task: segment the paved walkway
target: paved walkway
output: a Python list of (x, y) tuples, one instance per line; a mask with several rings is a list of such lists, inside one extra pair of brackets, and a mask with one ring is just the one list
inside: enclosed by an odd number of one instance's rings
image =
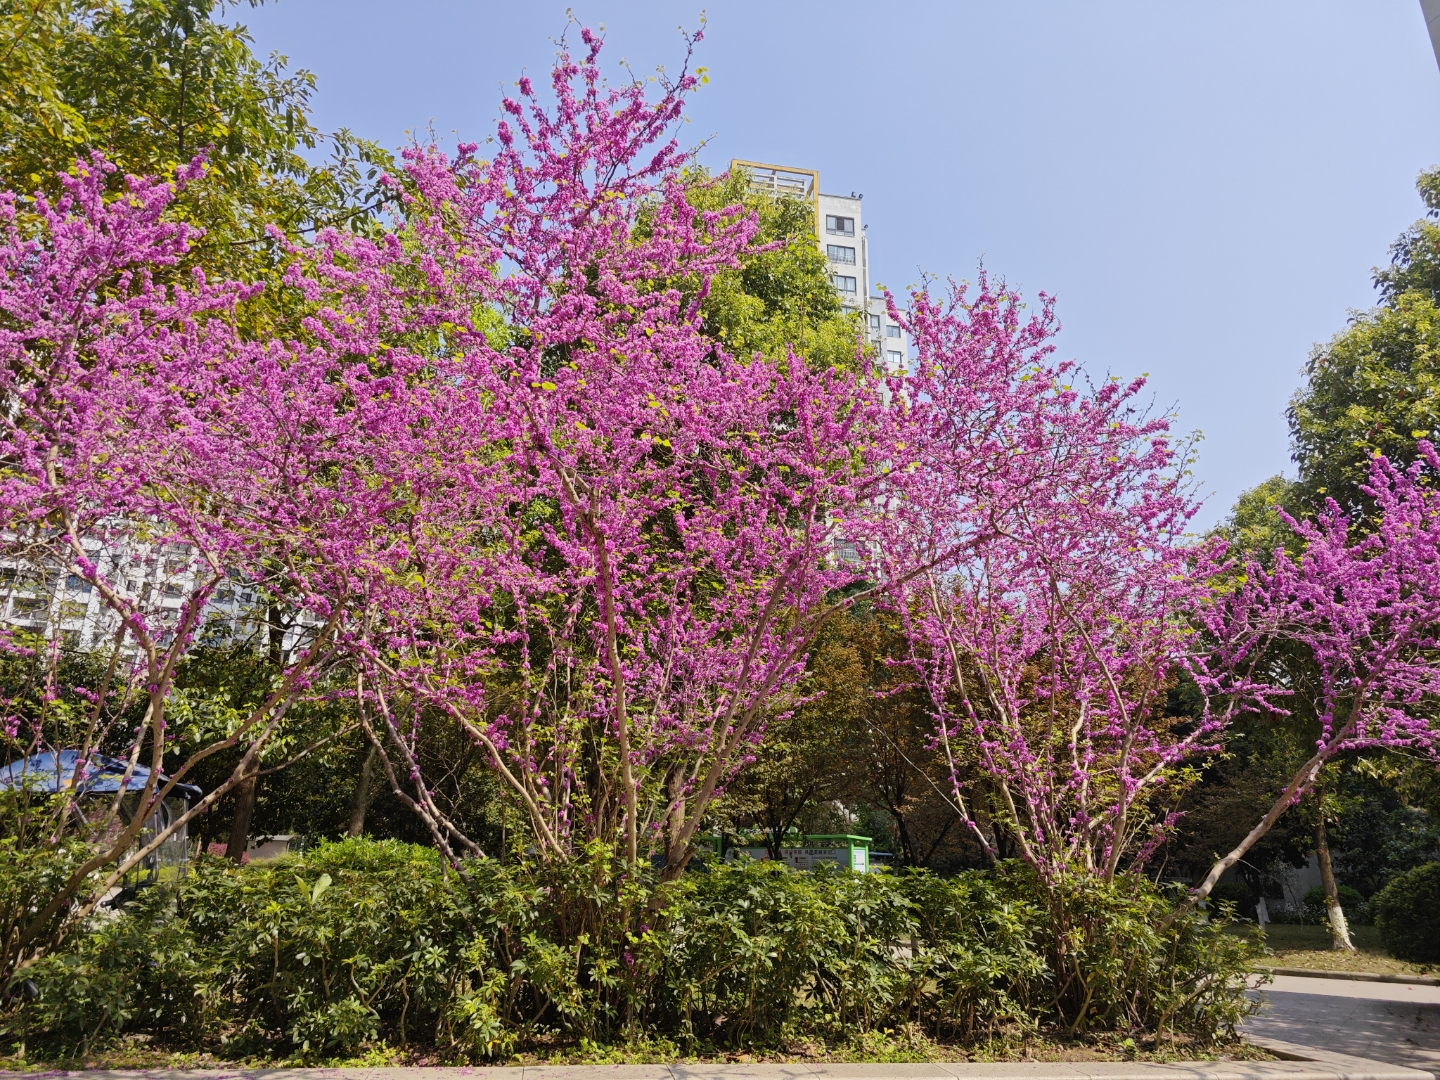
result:
[(900, 1064), (569, 1066), (470, 1068), (288, 1069), (232, 1071), (96, 1071), (68, 1074), (28, 1074), (29, 1078), (68, 1075), (87, 1080), (1430, 1080), (1429, 1074), (1335, 1054), (1314, 1053), (1312, 1059), (1256, 1063), (1232, 1062), (1200, 1062), (1159, 1065), (1150, 1063), (1013, 1063), (991, 1064), (950, 1063)]
[(1243, 1029), (1245, 1035), (1275, 1039), (1440, 1074), (1440, 986), (1284, 976), (1275, 976), (1272, 983), (1259, 992), (1266, 1003), (1261, 1013), (1247, 1021)]

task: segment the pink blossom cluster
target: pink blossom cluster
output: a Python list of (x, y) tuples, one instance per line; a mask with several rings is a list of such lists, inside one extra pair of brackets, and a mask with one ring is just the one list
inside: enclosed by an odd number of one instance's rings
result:
[(1168, 690), (1193, 644), (1189, 619), (1206, 593), (1205, 574), (1216, 553), (1187, 539), (1185, 531), (1196, 509), (1164, 418), (1148, 416), (1137, 403), (1142, 381), (1083, 389), (1083, 372), (1052, 357), (1053, 316), (1049, 302), (1025, 319), (1019, 298), (981, 276), (975, 296), (953, 287), (943, 304), (920, 292), (912, 296), (906, 320), (919, 347), (918, 371), (904, 392), (911, 403), (911, 498), (888, 517), (890, 558), (914, 562), (946, 546), (952, 554), (892, 592), (907, 627), (912, 665), (935, 708), (938, 744), (950, 762), (954, 803), (983, 848), (993, 856), (994, 834), (976, 818), (973, 787), (983, 781), (1026, 860), (1051, 876), (1077, 865), (1112, 876), (1124, 854), (1153, 839), (1156, 822), (1140, 812), (1177, 762), (1212, 745), (1217, 725), (1203, 722), (1182, 732), (1165, 715)]
[(1374, 528), (1359, 528), (1331, 500), (1316, 520), (1299, 520), (1277, 511), (1304, 546), (1297, 559), (1278, 547), (1268, 564), (1249, 557), (1218, 585), (1199, 617), (1212, 648), (1193, 664), (1201, 685), (1217, 708), (1216, 722), (1226, 722), (1242, 710), (1285, 717), (1287, 703), (1302, 691), (1275, 658), (1286, 653), (1302, 656), (1313, 673), (1313, 685), (1302, 688), (1321, 727), (1312, 756), (1295, 772), (1267, 813), (1234, 849), (1219, 859), (1195, 892), (1203, 898), (1225, 870), (1241, 859), (1286, 810), (1314, 787), (1325, 764), (1343, 751), (1385, 748), (1440, 765), (1440, 729), (1433, 710), (1440, 691), (1440, 665), (1436, 661), (1440, 612), (1440, 457), (1430, 442), (1421, 439), (1414, 462), (1403, 468), (1378, 455), (1372, 462), (1369, 483), (1361, 488), (1374, 502)]

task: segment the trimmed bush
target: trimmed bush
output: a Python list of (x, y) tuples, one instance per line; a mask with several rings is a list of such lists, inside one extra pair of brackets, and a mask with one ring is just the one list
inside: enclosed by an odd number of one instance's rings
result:
[[(1347, 921), (1352, 925), (1367, 925), (1371, 918), (1371, 906), (1356, 889), (1348, 885), (1340, 884), (1337, 888), (1337, 897)], [(1328, 912), (1323, 887), (1316, 886), (1307, 891), (1302, 901), (1306, 912), (1306, 921), (1314, 923), (1328, 923)]]
[(1385, 948), (1396, 958), (1421, 963), (1440, 963), (1440, 862), (1430, 862), (1397, 876), (1371, 900), (1374, 917)]
[(453, 1058), (490, 1059), (524, 1049), (662, 1039), (687, 1049), (783, 1046), (794, 1038), (848, 1039), (865, 1032), (916, 1024), (938, 1038), (969, 1041), (1046, 1024), (1071, 1032), (1110, 1030), (1185, 1033), (1205, 1041), (1230, 1031), (1251, 1008), (1243, 988), (1253, 948), (1195, 912), (1166, 925), (1171, 900), (1146, 878), (1126, 878), (1107, 884), (1087, 877), (1049, 888), (1019, 865), (943, 879), (924, 872), (862, 875), (832, 868), (799, 874), (777, 863), (714, 864), (665, 887), (634, 879), (603, 850), (559, 866), (468, 864), (463, 878), (428, 848), (362, 839), (321, 845), (311, 852), (245, 867), (204, 858), (178, 890), (151, 890), (62, 954), (50, 955), (30, 970), (39, 997), (15, 997), (2, 1025), (12, 1037), (66, 1051), (127, 1032), (151, 1034), (164, 1045), (216, 1049), (228, 1056), (343, 1058), (375, 1043), (418, 1044)]

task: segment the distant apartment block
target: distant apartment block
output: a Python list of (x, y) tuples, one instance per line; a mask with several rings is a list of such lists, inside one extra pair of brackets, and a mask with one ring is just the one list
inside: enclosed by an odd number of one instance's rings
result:
[(730, 170), (742, 169), (748, 173), (752, 189), (775, 195), (794, 197), (810, 203), (814, 209), (817, 239), (827, 261), (831, 279), (845, 311), (864, 314), (868, 339), (888, 372), (905, 368), (908, 355), (908, 338), (904, 330), (887, 314), (884, 298), (872, 294), (868, 240), (863, 217), (863, 196), (852, 193), (848, 196), (822, 193), (818, 171), (734, 159)]
[[(0, 546), (0, 623), (60, 640), (69, 648), (102, 649), (114, 640), (120, 625), (118, 614), (102, 602), (98, 590), (71, 569), (73, 565), (57, 545), (21, 545), (14, 536), (6, 536)], [(128, 539), (109, 544), (86, 540), (87, 556), (104, 578), (141, 613), (162, 644), (169, 642), (182, 606), (198, 585), (195, 549), (184, 543), (163, 542), (149, 543)], [(209, 597), (203, 620), (209, 632), (223, 638), (253, 636), (265, 638), (269, 600), (255, 585), (231, 575)], [(283, 650), (292, 650), (313, 620), (303, 615), (286, 619)], [(133, 647), (126, 647), (121, 655), (133, 655)]]

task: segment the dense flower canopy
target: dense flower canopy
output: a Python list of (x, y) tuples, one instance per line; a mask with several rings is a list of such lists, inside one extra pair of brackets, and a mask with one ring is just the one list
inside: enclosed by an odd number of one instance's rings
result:
[[(288, 251), (284, 301), (300, 314), (267, 337), (236, 318), (257, 287), (172, 273), (196, 235), (164, 216), (176, 185), (134, 178), (114, 197), (103, 157), (76, 165), (60, 201), (4, 199), (0, 322), (0, 523), (15, 556), (61, 566), (101, 592), (149, 705), (130, 760), (148, 746), (153, 777), (173, 748), (165, 715), (176, 672), (226, 578), (259, 584), (303, 617), (289, 664), (264, 703), (223, 735), (250, 747), (235, 775), (194, 809), (212, 805), (254, 760), (320, 671), (340, 672), (393, 786), (457, 863), (483, 847), (442, 809), (417, 750), (425, 724), (444, 724), (483, 752), (546, 858), (565, 860), (592, 841), (616, 845), (632, 864), (648, 852), (678, 876), (717, 796), (747, 763), (770, 723), (798, 704), (810, 651), (825, 620), (862, 599), (894, 612), (911, 646), (905, 665), (927, 696), (951, 771), (955, 808), (988, 851), (992, 839), (968, 808), (962, 756), (1003, 793), (1022, 854), (1050, 881), (1074, 871), (1113, 877), (1126, 859), (1143, 859), (1169, 823), (1155, 802), (1182, 762), (1218, 748), (1238, 709), (1277, 708), (1284, 688), (1268, 684), (1251, 660), (1280, 635), (1310, 650), (1325, 678), (1323, 757), (1353, 746), (1402, 746), (1434, 754), (1432, 631), (1440, 614), (1431, 448), (1408, 470), (1377, 462), (1372, 482), (1381, 526), (1357, 541), (1337, 510), (1313, 523), (1290, 521), (1306, 552), (1267, 569), (1227, 567), (1222, 548), (1186, 537), (1196, 507), (1166, 420), (1140, 408), (1141, 381), (1088, 383), (1074, 364), (1053, 358), (1051, 302), (1028, 314), (1017, 294), (987, 277), (890, 304), (918, 348), (912, 371), (873, 371), (859, 339), (851, 366), (813, 365), (804, 354), (733, 356), (699, 317), (711, 280), (757, 250), (755, 216), (742, 208), (696, 209), (682, 180), (687, 159), (672, 135), (695, 79), (607, 86), (589, 33), (583, 58), (559, 57), (547, 106), (527, 79), (504, 104), (494, 157), (411, 148), (392, 230), (375, 238), (329, 230)], [(135, 590), (125, 560), (158, 547), (176, 561), (176, 603)], [(1166, 693), (1185, 677), (1210, 695), (1199, 717), (1171, 716)], [(79, 874), (127, 859), (138, 824)]]

